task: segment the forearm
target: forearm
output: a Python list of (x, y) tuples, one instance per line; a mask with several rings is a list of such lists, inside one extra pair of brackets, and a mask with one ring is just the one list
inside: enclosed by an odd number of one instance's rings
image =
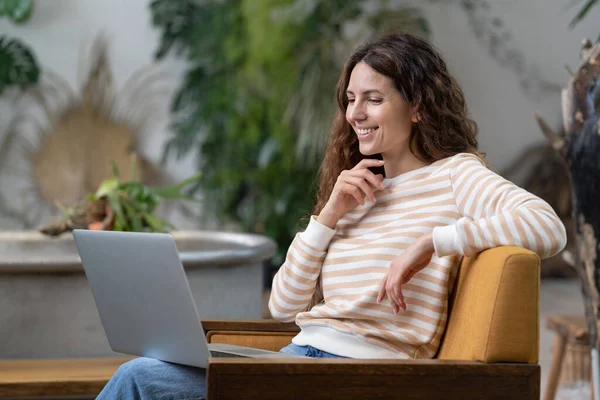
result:
[(563, 224), (551, 208), (538, 202), (532, 204), (524, 204), (512, 210), (503, 211), (497, 215), (475, 219), (466, 217), (459, 220), (453, 225), (435, 228), (433, 232), (433, 241), (435, 245), (436, 255), (441, 256), (455, 254), (471, 256), (489, 248), (506, 245), (511, 245), (526, 248), (535, 252), (543, 258), (550, 257), (563, 249), (566, 243), (566, 232)]
[(551, 256), (563, 249), (566, 243), (566, 231), (562, 223), (550, 205), (535, 195), (530, 193), (484, 167), (476, 157), (471, 155), (457, 159), (457, 164), (449, 173), (458, 210), (462, 217), (452, 225), (434, 228), (433, 235), (437, 256), (456, 254), (470, 256), (489, 248), (505, 245), (514, 245), (534, 251), (543, 258)]
[(311, 221), (305, 232), (299, 233), (291, 244), (284, 263), (274, 277), (269, 305), (269, 309), (274, 318), (283, 322), (289, 322), (294, 320), (297, 313), (304, 311), (309, 305), (314, 294), (320, 274), (323, 261), (326, 255), (326, 251), (335, 231), (320, 223), (312, 216)]

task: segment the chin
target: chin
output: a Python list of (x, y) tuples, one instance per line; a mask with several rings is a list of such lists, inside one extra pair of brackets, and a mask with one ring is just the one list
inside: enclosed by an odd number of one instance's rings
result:
[(375, 155), (381, 153), (370, 146), (360, 146), (359, 144), (359, 151), (362, 155), (366, 156), (370, 156)]

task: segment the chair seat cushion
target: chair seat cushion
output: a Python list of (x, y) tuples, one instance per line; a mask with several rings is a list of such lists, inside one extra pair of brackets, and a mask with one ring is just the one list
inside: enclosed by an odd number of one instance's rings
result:
[(230, 344), (273, 351), (277, 351), (290, 344), (292, 339), (297, 333), (295, 332), (263, 332), (241, 331), (210, 331), (207, 335), (207, 339), (209, 343), (215, 343)]

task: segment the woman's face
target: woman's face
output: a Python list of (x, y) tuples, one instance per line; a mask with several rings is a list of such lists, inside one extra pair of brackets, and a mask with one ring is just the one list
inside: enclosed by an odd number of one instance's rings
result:
[(360, 153), (367, 156), (380, 153), (384, 159), (398, 159), (409, 150), (409, 140), (412, 124), (416, 122), (416, 118), (413, 107), (404, 100), (391, 79), (377, 72), (364, 62), (360, 62), (354, 68), (351, 74), (347, 92), (348, 106), (346, 112), (346, 118), (358, 136)]

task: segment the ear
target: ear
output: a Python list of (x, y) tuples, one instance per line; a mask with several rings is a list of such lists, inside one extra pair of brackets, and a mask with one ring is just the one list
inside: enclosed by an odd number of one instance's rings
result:
[(411, 121), (414, 123), (418, 123), (421, 119), (419, 113), (417, 112), (417, 108), (416, 106), (412, 108), (411, 115)]

